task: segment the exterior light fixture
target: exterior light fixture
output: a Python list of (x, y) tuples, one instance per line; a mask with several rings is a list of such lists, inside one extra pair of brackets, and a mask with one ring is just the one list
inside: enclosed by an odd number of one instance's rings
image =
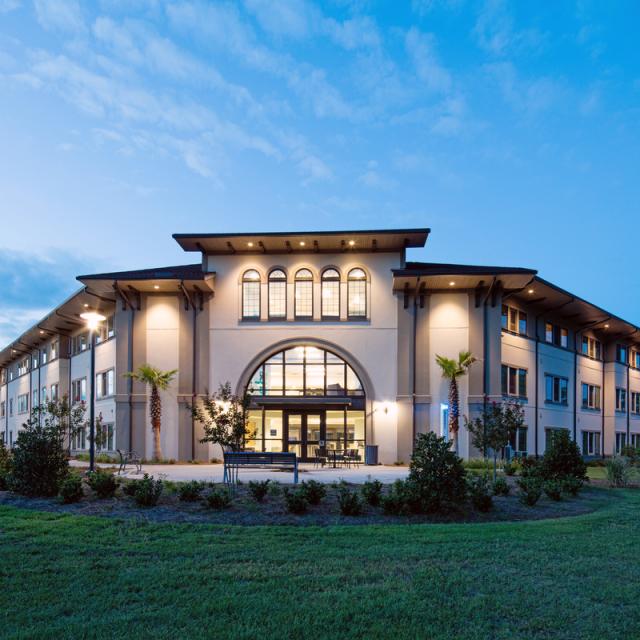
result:
[(248, 241), (247, 246), (250, 248), (254, 246), (254, 243), (253, 242), (249, 242)]
[(351, 240), (348, 242), (349, 246), (353, 246), (355, 245), (355, 241), (353, 240)]
[(450, 281), (449, 284), (449, 286), (455, 286), (456, 282), (455, 284), (455, 281)]
[(160, 288), (159, 285), (154, 285), (154, 289), (157, 290)]
[(100, 323), (106, 319), (104, 315), (96, 312), (86, 312), (79, 315), (86, 323), (90, 331), (95, 331)]

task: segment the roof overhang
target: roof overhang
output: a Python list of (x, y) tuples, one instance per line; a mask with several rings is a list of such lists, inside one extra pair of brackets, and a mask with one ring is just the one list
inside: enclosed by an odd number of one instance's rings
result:
[(418, 248), (424, 246), (431, 231), (427, 228), (413, 229), (334, 231), (304, 232), (276, 232), (233, 234), (188, 233), (174, 234), (174, 238), (185, 251), (199, 251), (205, 254), (215, 255), (254, 254), (266, 253), (273, 254), (300, 253), (381, 252), (399, 252), (406, 248)]

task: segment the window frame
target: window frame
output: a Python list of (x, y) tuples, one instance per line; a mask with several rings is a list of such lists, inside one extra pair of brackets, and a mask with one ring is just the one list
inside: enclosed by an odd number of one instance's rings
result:
[[(243, 272), (241, 286), (241, 316), (243, 321), (259, 321), (261, 318), (261, 296), (262, 278), (259, 271), (253, 267)], [(255, 285), (257, 289), (257, 312), (254, 316), (247, 313), (248, 303), (247, 297), (248, 285)], [(258, 278), (249, 278), (247, 274), (255, 273)]]
[[(501, 309), (501, 328), (509, 334), (527, 337), (529, 325), (527, 312), (515, 307), (503, 303)], [(515, 315), (515, 329), (511, 328), (512, 311)], [(521, 331), (521, 324), (524, 320), (524, 331)]]
[[(523, 400), (528, 400), (528, 369), (512, 365), (505, 363), (501, 363), (501, 388), (503, 397), (517, 398)], [(510, 392), (511, 371), (515, 371), (516, 393)], [(524, 377), (524, 394), (521, 393), (521, 386), (523, 376)]]
[[(330, 266), (324, 268), (321, 274), (320, 282), (321, 296), (321, 316), (323, 320), (340, 320), (341, 314), (341, 275), (339, 270), (334, 267)], [(325, 285), (329, 283), (337, 283), (337, 314), (326, 314), (324, 307), (325, 295), (324, 297)], [(338, 275), (327, 277), (326, 274), (330, 272), (334, 272)]]
[[(582, 436), (581, 451), (583, 456), (600, 456), (602, 448), (601, 438), (601, 434), (599, 431), (589, 430), (582, 430)], [(587, 446), (585, 448), (585, 441)]]
[[(596, 411), (601, 412), (602, 400), (601, 388), (599, 385), (583, 382), (581, 383), (582, 399), (581, 406), (583, 410)], [(587, 391), (587, 401), (585, 404), (585, 388)], [(597, 396), (597, 404), (595, 401)]]
[[(369, 310), (368, 299), (368, 276), (366, 270), (361, 267), (352, 267), (347, 274), (347, 318), (350, 320), (362, 320), (367, 319)], [(363, 283), (364, 287), (364, 312), (361, 314), (355, 314), (351, 312), (351, 301), (352, 293), (351, 288), (352, 283)], [(354, 278), (352, 275), (355, 271), (359, 271), (363, 273), (363, 278)]]
[[(549, 373), (544, 373), (545, 381), (545, 403), (562, 406), (568, 406), (569, 379), (565, 376), (561, 376)], [(548, 393), (549, 389), (548, 381), (551, 381), (551, 398)], [(558, 390), (558, 399), (556, 399), (556, 380), (558, 383), (557, 392)], [(564, 400), (562, 399), (563, 395), (562, 391), (563, 387), (562, 383), (564, 383)]]
[[(274, 267), (269, 272), (267, 278), (267, 313), (269, 320), (287, 320), (287, 287), (288, 283), (286, 271), (280, 267)], [(272, 299), (272, 284), (284, 284), (284, 310), (282, 314), (273, 314), (271, 309)], [(282, 277), (273, 278), (275, 273), (281, 273)]]
[[(296, 320), (313, 320), (314, 316), (314, 276), (312, 271), (307, 267), (301, 267), (296, 272), (294, 278), (294, 316)], [(310, 301), (310, 310), (309, 314), (300, 314), (298, 308), (300, 297), (298, 296), (299, 286), (301, 283), (310, 284), (309, 291), (309, 300), (305, 300), (305, 304)], [(310, 277), (301, 277), (300, 273), (307, 272)]]
[(626, 388), (616, 387), (615, 390), (615, 411), (619, 413), (627, 413), (627, 392)]

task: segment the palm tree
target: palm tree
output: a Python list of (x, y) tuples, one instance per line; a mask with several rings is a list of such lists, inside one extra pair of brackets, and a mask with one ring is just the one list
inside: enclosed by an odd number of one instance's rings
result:
[(151, 388), (150, 409), (151, 424), (154, 438), (153, 457), (154, 462), (162, 459), (161, 443), (160, 439), (161, 423), (161, 400), (159, 390), (166, 390), (176, 374), (178, 370), (163, 371), (149, 364), (142, 364), (136, 371), (124, 373), (124, 376), (129, 377), (150, 387)]
[(449, 432), (454, 442), (454, 449), (457, 453), (458, 447), (459, 413), (459, 392), (457, 379), (467, 373), (471, 365), (476, 362), (476, 358), (468, 351), (461, 351), (457, 360), (445, 357), (440, 355), (436, 355), (436, 360), (442, 371), (443, 378), (449, 379), (449, 413), (448, 420)]

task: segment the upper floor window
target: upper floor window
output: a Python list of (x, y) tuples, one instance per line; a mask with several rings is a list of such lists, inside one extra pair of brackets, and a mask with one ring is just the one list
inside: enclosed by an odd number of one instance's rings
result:
[(244, 273), (242, 283), (242, 317), (245, 319), (260, 319), (260, 274), (255, 270), (249, 270)]
[(17, 371), (18, 375), (19, 376), (23, 375), (29, 371), (29, 359), (25, 358), (18, 363), (18, 367)]
[(583, 336), (582, 341), (582, 353), (592, 358), (600, 360), (602, 351), (600, 341), (594, 338)]
[(97, 374), (96, 379), (96, 398), (99, 399), (114, 395), (114, 370), (110, 368), (110, 370)]
[(55, 341), (51, 343), (50, 348), (50, 352), (51, 360), (57, 359), (58, 355), (58, 343), (59, 342)]
[(616, 344), (616, 361), (623, 364), (628, 364), (628, 348), (624, 345)]
[(114, 323), (114, 317), (113, 315), (106, 318), (105, 321), (100, 324), (97, 330), (95, 339), (97, 344), (108, 340), (115, 336)]
[(48, 353), (46, 347), (41, 351), (41, 364), (43, 365), (47, 363), (48, 359)]
[(631, 366), (637, 369), (640, 369), (640, 351), (634, 349), (634, 350), (631, 351), (631, 355), (630, 362)]
[(312, 318), (313, 314), (313, 275), (309, 269), (300, 269), (295, 276), (295, 316), (298, 318)]
[(351, 318), (363, 318), (367, 316), (367, 311), (366, 273), (361, 269), (355, 268), (348, 272), (348, 316)]
[(545, 396), (545, 401), (550, 403), (563, 404), (568, 404), (568, 379), (562, 377), (550, 375), (545, 375), (545, 387), (546, 391)]
[(627, 394), (626, 389), (620, 388), (616, 388), (615, 392), (616, 402), (616, 411), (622, 412), (626, 412)]
[(340, 314), (340, 276), (337, 270), (329, 268), (322, 273), (321, 297), (322, 315), (323, 318), (339, 318)]
[(631, 413), (636, 414), (640, 414), (640, 392), (635, 392), (631, 391), (631, 403), (630, 407)]
[(5, 401), (1, 401), (3, 402), (0, 402), (0, 418), (4, 418), (6, 409), (5, 410), (6, 404), (5, 406)]
[(29, 397), (27, 393), (19, 395), (18, 396), (17, 408), (18, 414), (23, 414), (28, 412), (28, 403)]
[(565, 348), (568, 348), (568, 331), (566, 328), (555, 325), (549, 322), (545, 322), (545, 341), (548, 343)]
[(10, 398), (9, 401), (9, 415), (10, 417), (13, 416), (13, 398)]
[(286, 305), (287, 289), (286, 274), (280, 269), (275, 269), (269, 274), (268, 287), (268, 306), (269, 318), (275, 318), (282, 319), (286, 318)]
[(514, 396), (523, 398), (527, 396), (527, 370), (503, 364), (501, 374), (502, 390), (502, 394), (506, 396)]
[(582, 383), (582, 407), (588, 409), (594, 409), (599, 410), (601, 405), (600, 401), (601, 397), (601, 390), (599, 386), (586, 383)]
[(85, 402), (87, 397), (87, 382), (85, 377), (80, 379), (74, 380), (72, 382), (72, 402), (75, 403)]
[(523, 335), (527, 335), (527, 313), (520, 310), (503, 304), (502, 307), (502, 328), (513, 333)]
[(59, 397), (59, 385), (56, 383), (51, 385), (51, 402), (55, 403), (58, 401)]
[(37, 368), (39, 364), (38, 359), (38, 355), (37, 353), (32, 355), (32, 369), (36, 369)]

